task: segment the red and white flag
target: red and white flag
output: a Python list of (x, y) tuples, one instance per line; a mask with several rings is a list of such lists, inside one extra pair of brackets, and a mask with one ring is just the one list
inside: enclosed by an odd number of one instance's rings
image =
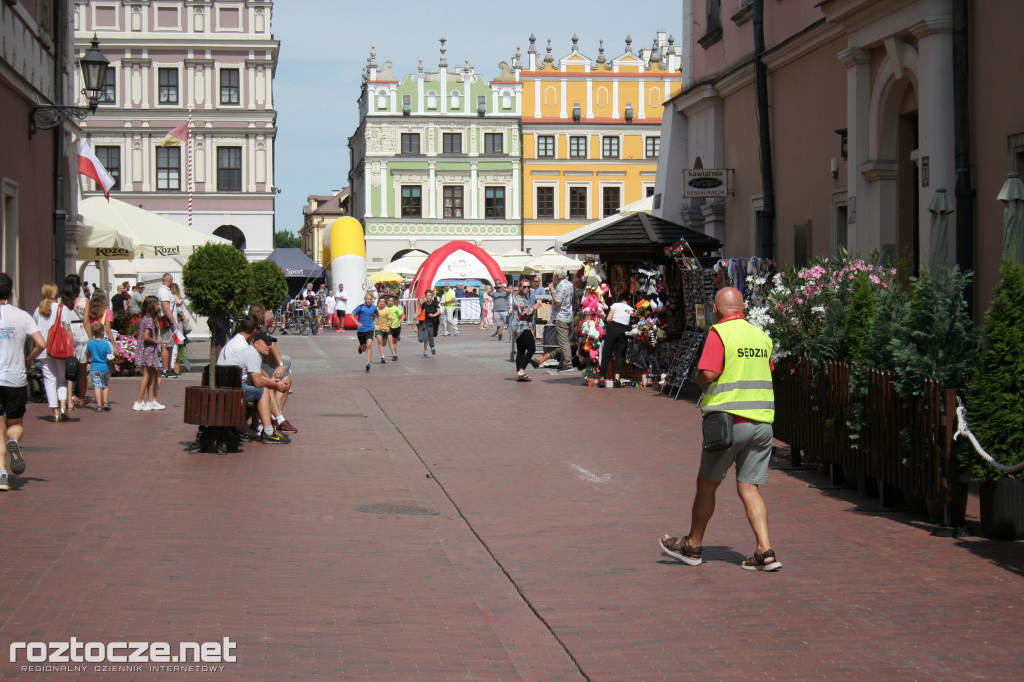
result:
[(177, 146), (188, 140), (188, 123), (185, 122), (169, 131), (159, 144), (160, 147)]
[(78, 165), (78, 170), (80, 174), (93, 179), (102, 190), (106, 199), (109, 201), (109, 191), (116, 181), (115, 179), (99, 161), (90, 145), (84, 140), (80, 140), (79, 146)]

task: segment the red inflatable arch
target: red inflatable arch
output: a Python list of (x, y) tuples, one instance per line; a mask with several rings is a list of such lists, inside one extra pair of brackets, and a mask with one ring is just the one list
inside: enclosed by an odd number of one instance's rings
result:
[(420, 267), (414, 277), (411, 288), (413, 297), (420, 297), (439, 280), (452, 279), (478, 279), (487, 280), (493, 283), (507, 283), (505, 277), (496, 261), (483, 249), (465, 241), (453, 241), (433, 251)]

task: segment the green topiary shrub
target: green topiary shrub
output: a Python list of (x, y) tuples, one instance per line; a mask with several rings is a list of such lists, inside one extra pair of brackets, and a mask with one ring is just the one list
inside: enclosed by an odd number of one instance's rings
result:
[(250, 303), (260, 303), (268, 310), (273, 311), (284, 302), (288, 294), (287, 281), (279, 265), (269, 260), (250, 262), (250, 269), (252, 280), (252, 287)]
[[(995, 289), (993, 303), (986, 315), (982, 336), (983, 351), (967, 394), (968, 424), (983, 448), (1002, 465), (1013, 465), (1024, 461), (1024, 266), (1005, 259), (1001, 267), (1002, 280)], [(975, 478), (982, 481), (995, 480), (1004, 475), (981, 458), (972, 447), (959, 448), (961, 467)], [(1015, 476), (1024, 476), (1023, 471)]]
[[(183, 267), (182, 283), (189, 299), (189, 309), (196, 314), (212, 318), (240, 315), (248, 305), (252, 284), (251, 273), (248, 262), (243, 252), (228, 244), (206, 244), (196, 249)], [(211, 322), (210, 365), (216, 363), (214, 327)]]

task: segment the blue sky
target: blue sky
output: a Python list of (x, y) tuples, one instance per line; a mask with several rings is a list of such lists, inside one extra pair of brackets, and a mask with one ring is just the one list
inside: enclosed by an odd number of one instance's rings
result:
[(272, 31), (281, 44), (274, 86), (278, 131), (275, 149), (275, 184), (282, 189), (276, 203), (277, 229), (295, 232), (302, 225), (302, 209), (308, 194), (327, 194), (346, 185), (349, 160), (347, 141), (358, 125), (357, 99), (360, 93), (361, 77), (371, 45), (375, 45), (378, 65), (390, 60), (397, 79), (416, 70), (420, 57), (427, 69), (437, 70), (440, 37), (446, 37), (448, 66), (462, 66), (468, 58), (478, 73), (489, 80), (499, 74), (498, 62), (511, 60), (518, 45), (525, 56), (531, 33), (536, 34), (538, 50), (543, 56), (549, 37), (556, 59), (569, 53), (574, 32), (579, 38), (581, 53), (596, 58), (599, 38), (605, 41), (606, 56), (616, 56), (624, 51), (626, 35), (632, 36), (634, 50), (651, 45), (659, 28), (667, 31), (679, 44), (682, 20), (682, 2), (672, 1), (634, 5), (620, 1), (594, 0), (584, 5), (558, 0), (517, 6), (477, 1), (462, 5), (472, 10), (456, 10), (454, 5), (407, 0), (395, 0), (385, 5), (332, 0), (278, 0), (273, 8)]

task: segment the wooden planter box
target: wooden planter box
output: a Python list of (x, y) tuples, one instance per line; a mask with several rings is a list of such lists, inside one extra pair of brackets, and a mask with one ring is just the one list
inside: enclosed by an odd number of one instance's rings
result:
[(981, 530), (983, 535), (992, 539), (1013, 541), (1024, 539), (1024, 479), (1001, 478), (997, 481), (980, 483), (980, 510)]

